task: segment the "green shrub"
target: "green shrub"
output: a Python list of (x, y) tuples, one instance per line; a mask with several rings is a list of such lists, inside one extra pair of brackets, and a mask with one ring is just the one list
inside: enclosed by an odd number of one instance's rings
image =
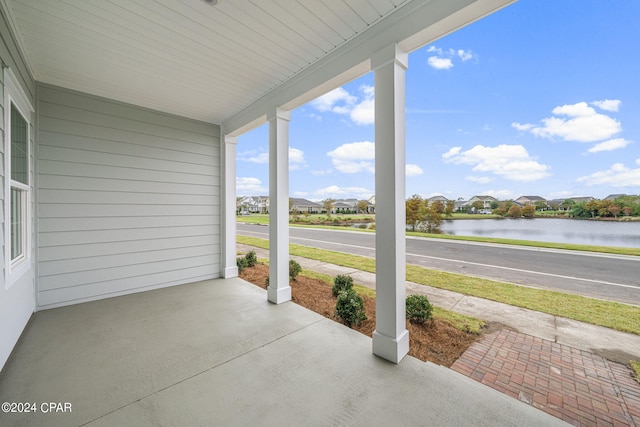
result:
[(339, 293), (337, 298), (335, 314), (342, 320), (342, 323), (349, 327), (353, 325), (358, 325), (363, 321), (367, 319), (365, 312), (364, 303), (361, 297), (352, 288)]
[(244, 269), (248, 267), (248, 265), (247, 261), (245, 257), (241, 257), (237, 258), (237, 263), (238, 273), (241, 273)]
[(337, 297), (341, 291), (349, 290), (353, 288), (353, 280), (351, 276), (345, 275), (339, 275), (334, 278), (334, 283), (332, 289), (333, 297)]
[(412, 323), (421, 324), (428, 320), (432, 317), (433, 306), (429, 302), (427, 297), (423, 295), (411, 295), (406, 298), (406, 318)]
[(254, 267), (257, 263), (257, 259), (256, 252), (253, 250), (252, 250), (245, 255), (245, 259), (248, 267)]
[(268, 289), (269, 285), (269, 277), (266, 277), (265, 282), (265, 289)]
[(294, 260), (290, 260), (289, 263), (289, 276), (291, 280), (296, 281), (297, 276), (301, 273), (302, 269), (300, 265)]

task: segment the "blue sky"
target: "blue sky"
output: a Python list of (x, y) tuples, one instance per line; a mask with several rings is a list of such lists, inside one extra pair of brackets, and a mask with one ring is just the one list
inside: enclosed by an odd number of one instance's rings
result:
[[(500, 199), (515, 199), (522, 195), (538, 195), (548, 199), (587, 196), (603, 198), (612, 193), (640, 194), (640, 2), (633, 0), (610, 2), (602, 0), (523, 0), (410, 54), (407, 75), (406, 137), (407, 153), (406, 195), (419, 194), (426, 197), (440, 194), (453, 199), (489, 194)], [(374, 194), (373, 73), (369, 74), (291, 112), (290, 133), (290, 196), (317, 200), (328, 198), (368, 198)], [(240, 137), (237, 149), (237, 195), (268, 195), (268, 128), (266, 124)]]

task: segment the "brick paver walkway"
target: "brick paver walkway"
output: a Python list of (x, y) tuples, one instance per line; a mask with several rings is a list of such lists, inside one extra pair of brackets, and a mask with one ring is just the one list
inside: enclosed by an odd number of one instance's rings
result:
[(503, 330), (488, 336), (468, 349), (453, 365), (453, 369), (480, 382), (577, 426), (640, 426), (640, 385), (631, 377), (631, 370), (623, 365), (609, 361), (597, 355), (539, 338), (508, 330)]

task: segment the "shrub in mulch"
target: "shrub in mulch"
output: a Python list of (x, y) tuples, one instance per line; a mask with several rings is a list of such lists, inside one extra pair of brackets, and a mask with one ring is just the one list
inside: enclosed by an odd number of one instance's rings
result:
[[(406, 326), (410, 335), (410, 355), (424, 361), (428, 361), (448, 367), (454, 363), (470, 345), (480, 338), (477, 335), (461, 331), (455, 328), (448, 323), (437, 318), (433, 318), (428, 322), (421, 324), (411, 323), (407, 320)], [(302, 276), (298, 276), (296, 281), (291, 281), (292, 293), (292, 301), (335, 321), (341, 321), (335, 316), (336, 300), (332, 293), (332, 286), (320, 280)], [(359, 325), (353, 325), (353, 329), (371, 337), (375, 327), (376, 312), (375, 307), (375, 299), (365, 295), (361, 295), (367, 319), (362, 321)], [(240, 274), (241, 278), (262, 288), (269, 273), (269, 267), (259, 263), (252, 268), (244, 268)]]

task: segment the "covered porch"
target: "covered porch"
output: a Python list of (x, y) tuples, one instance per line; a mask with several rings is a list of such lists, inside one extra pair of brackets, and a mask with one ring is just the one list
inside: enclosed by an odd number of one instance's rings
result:
[[(371, 339), (291, 302), (275, 305), (267, 302), (266, 291), (239, 279), (210, 280), (42, 311), (35, 314), (0, 375), (0, 402), (35, 402), (37, 413), (0, 413), (0, 424), (37, 426), (104, 425), (330, 425), (541, 426), (564, 425), (561, 421), (446, 368), (407, 357), (399, 364), (393, 364), (371, 354)], [(40, 405), (50, 402), (70, 404), (71, 412), (43, 413)]]
[(375, 171), (377, 255), (377, 322), (372, 345), (372, 353), (398, 364), (408, 352), (408, 334), (405, 325), (405, 84), (409, 53), (508, 5), (514, 0), (335, 0), (330, 7), (323, 2), (160, 0), (153, 2), (110, 2), (1, 0), (0, 5), (0, 62), (2, 66), (4, 158), (4, 272), (0, 295), (0, 368), (4, 364), (33, 312), (209, 279), (236, 277), (235, 242), (236, 202), (236, 159), (238, 136), (264, 123), (269, 122), (270, 279), (267, 300), (278, 305), (291, 300), (288, 271), (289, 164), (288, 159), (290, 111), (371, 71), (375, 81)]

